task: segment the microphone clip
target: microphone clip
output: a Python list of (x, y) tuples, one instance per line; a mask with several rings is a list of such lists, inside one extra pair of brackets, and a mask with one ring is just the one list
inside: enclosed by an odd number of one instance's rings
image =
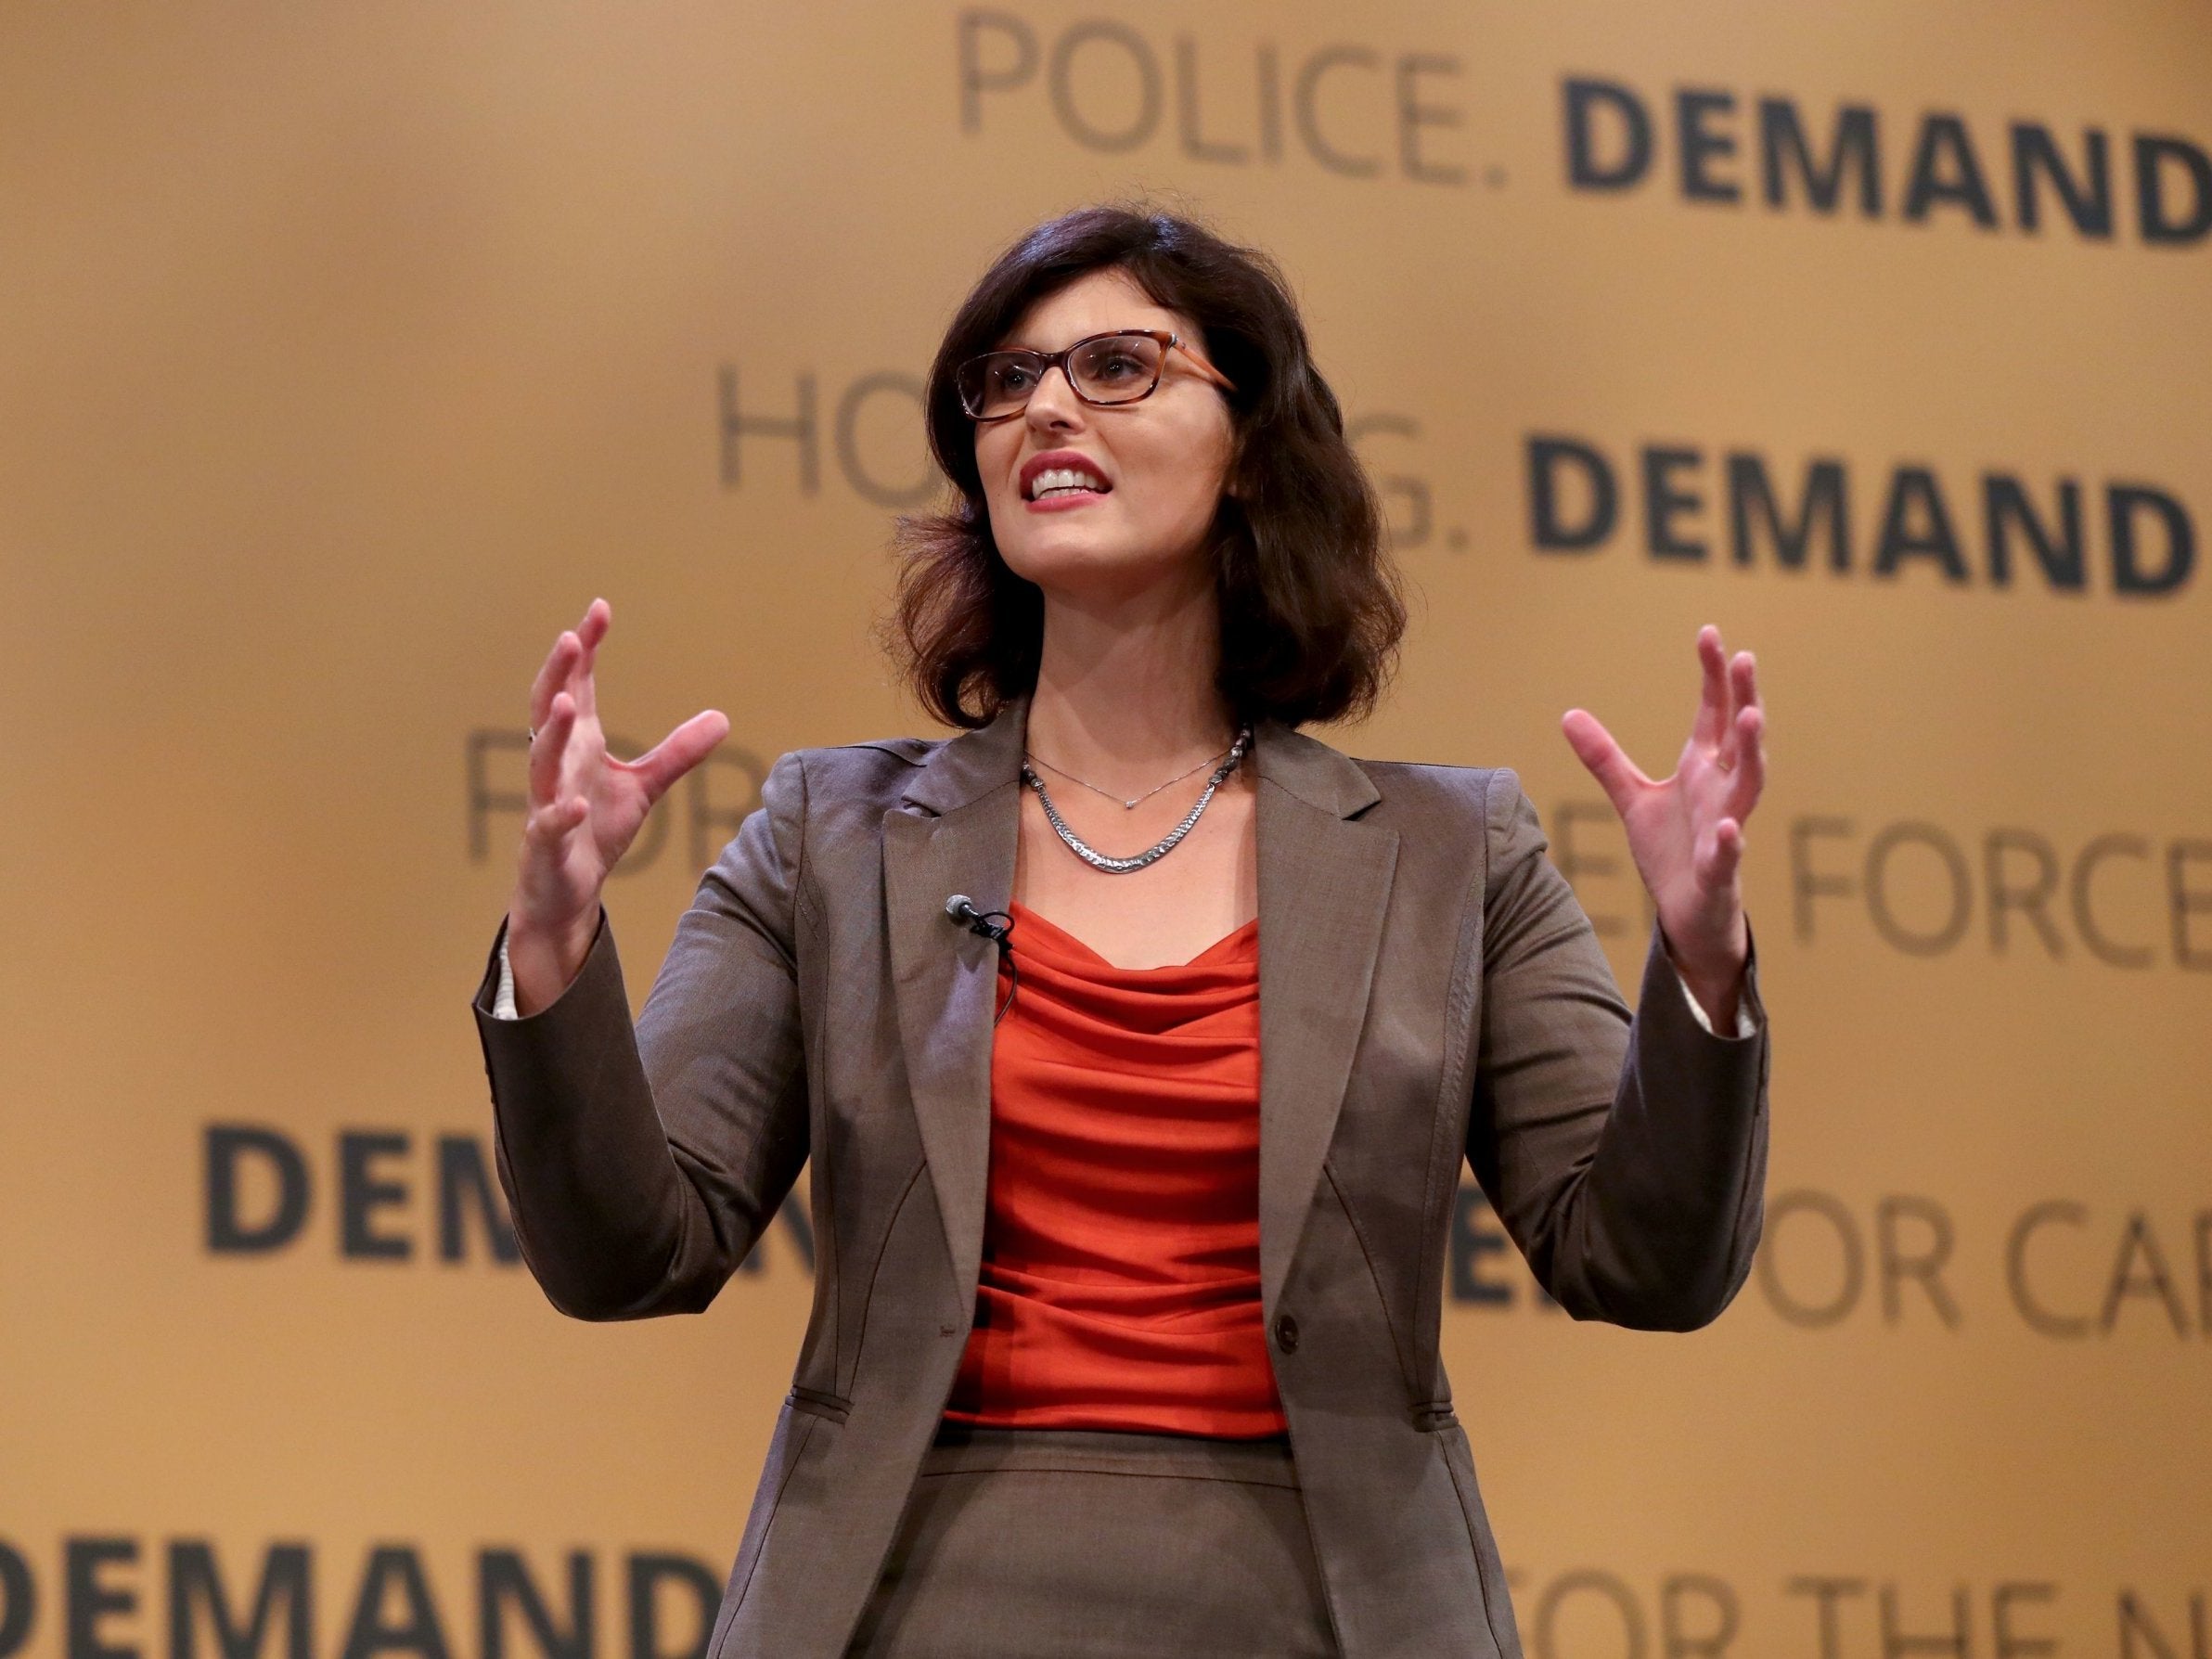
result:
[(994, 943), (1003, 945), (1014, 926), (1013, 917), (1004, 911), (979, 911), (970, 897), (962, 893), (949, 896), (945, 907), (947, 915), (961, 923), (969, 931)]

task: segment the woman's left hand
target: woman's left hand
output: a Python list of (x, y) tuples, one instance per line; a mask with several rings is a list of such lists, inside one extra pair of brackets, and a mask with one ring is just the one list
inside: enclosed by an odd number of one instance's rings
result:
[(1584, 709), (1570, 710), (1562, 720), (1567, 740), (1607, 794), (1623, 822), (1636, 866), (1656, 906), (1660, 926), (1676, 965), (1717, 1030), (1730, 1030), (1749, 944), (1739, 883), (1745, 822), (1757, 802), (1765, 781), (1764, 714), (1758, 701), (1754, 657), (1746, 650), (1728, 659), (1717, 628), (1708, 624), (1696, 637), (1704, 684), (1693, 727), (1672, 777), (1655, 783), (1632, 763), (1601, 724)]

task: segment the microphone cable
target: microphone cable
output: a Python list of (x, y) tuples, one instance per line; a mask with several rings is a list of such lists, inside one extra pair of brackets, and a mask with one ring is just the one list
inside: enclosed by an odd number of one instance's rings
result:
[(1019, 990), (1019, 964), (1011, 955), (1008, 942), (1016, 920), (1005, 911), (979, 911), (967, 894), (956, 893), (947, 899), (945, 908), (949, 917), (961, 922), (967, 930), (998, 945), (1010, 977), (1010, 988), (1004, 1000), (997, 1008), (993, 1020), (994, 1028), (1003, 1019)]

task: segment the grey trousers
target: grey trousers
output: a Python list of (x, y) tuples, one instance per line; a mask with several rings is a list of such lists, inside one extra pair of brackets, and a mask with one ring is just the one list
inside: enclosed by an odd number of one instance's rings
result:
[(847, 1653), (872, 1659), (1119, 1659), (1177, 1654), (1320, 1659), (1337, 1653), (1287, 1440), (1244, 1441), (1112, 1431), (1003, 1429), (945, 1424), (924, 1460), (884, 1572)]

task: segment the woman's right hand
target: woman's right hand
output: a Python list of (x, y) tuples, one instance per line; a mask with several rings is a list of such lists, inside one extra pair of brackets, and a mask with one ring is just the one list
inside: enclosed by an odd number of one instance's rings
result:
[(602, 887), (659, 798), (727, 736), (728, 721), (719, 711), (705, 710), (676, 727), (648, 753), (627, 763), (609, 754), (597, 708), (594, 675), (597, 652), (611, 625), (611, 610), (604, 599), (594, 599), (577, 628), (560, 634), (532, 687), (527, 812), (506, 940), (519, 1012), (532, 1014), (555, 1001), (579, 972), (597, 932)]

